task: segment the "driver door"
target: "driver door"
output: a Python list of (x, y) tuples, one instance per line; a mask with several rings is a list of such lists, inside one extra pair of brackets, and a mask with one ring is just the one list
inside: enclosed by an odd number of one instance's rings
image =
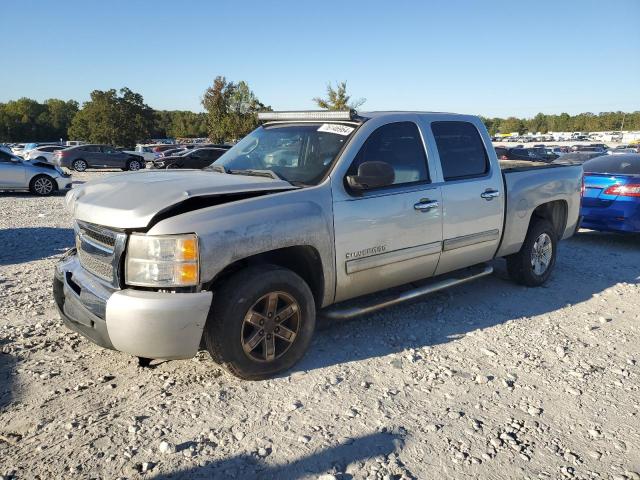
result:
[(26, 173), (24, 165), (16, 159), (4, 151), (0, 151), (0, 188), (26, 188)]
[[(351, 163), (347, 175), (356, 174), (361, 163), (374, 161), (388, 163), (396, 173), (392, 184), (358, 193), (352, 192), (342, 198), (334, 196), (334, 220), (337, 280), (336, 301), (340, 301), (429, 277), (435, 273), (442, 249), (442, 207), (441, 188), (432, 184), (423, 141), (417, 124), (411, 120), (384, 124), (371, 133)], [(346, 181), (342, 178), (333, 181)]]

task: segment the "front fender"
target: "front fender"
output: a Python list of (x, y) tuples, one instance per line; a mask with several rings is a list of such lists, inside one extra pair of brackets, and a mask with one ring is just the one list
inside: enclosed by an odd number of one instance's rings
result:
[(335, 263), (332, 200), (329, 181), (322, 185), (289, 191), (270, 193), (203, 208), (165, 219), (152, 227), (148, 234), (171, 234), (195, 232), (200, 240), (201, 278), (203, 283), (210, 281), (228, 265), (251, 256), (282, 248), (297, 246), (309, 246), (315, 248), (320, 255), (324, 281), (324, 297), (321, 304), (326, 305), (332, 302), (335, 294)]

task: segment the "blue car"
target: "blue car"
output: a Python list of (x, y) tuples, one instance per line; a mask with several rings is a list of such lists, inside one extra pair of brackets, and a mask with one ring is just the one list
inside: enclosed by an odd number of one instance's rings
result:
[(584, 176), (584, 191), (581, 210), (582, 220), (581, 227), (593, 230), (619, 232), (640, 232), (640, 154), (617, 154), (600, 156), (587, 161), (583, 164)]

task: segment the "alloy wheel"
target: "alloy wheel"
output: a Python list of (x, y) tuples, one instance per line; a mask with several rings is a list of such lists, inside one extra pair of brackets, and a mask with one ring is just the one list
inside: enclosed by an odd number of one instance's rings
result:
[(54, 188), (53, 183), (49, 178), (44, 177), (40, 177), (35, 180), (34, 185), (34, 190), (40, 195), (48, 195), (52, 192)]
[(535, 274), (539, 276), (543, 275), (547, 270), (551, 262), (553, 251), (553, 245), (550, 236), (546, 233), (541, 233), (536, 240), (533, 245), (531, 257), (531, 265)]
[(299, 304), (292, 296), (284, 292), (279, 291), (269, 293), (263, 296), (254, 303), (245, 316), (241, 331), (241, 340), (244, 353), (253, 360), (263, 362), (270, 362), (279, 358), (287, 352), (294, 342), (299, 330), (301, 322), (301, 313)]

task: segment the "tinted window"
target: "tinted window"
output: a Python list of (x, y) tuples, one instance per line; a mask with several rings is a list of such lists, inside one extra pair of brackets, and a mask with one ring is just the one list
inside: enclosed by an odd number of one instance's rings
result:
[(98, 146), (86, 146), (82, 147), (78, 150), (89, 152), (98, 152), (100, 151), (100, 147)]
[(355, 175), (361, 163), (371, 161), (381, 161), (390, 164), (395, 172), (394, 184), (401, 184), (425, 181), (429, 181), (426, 156), (418, 128), (413, 122), (399, 122), (385, 125), (375, 130), (368, 138), (356, 156), (349, 170), (348, 175)]
[(484, 175), (489, 171), (489, 161), (481, 138), (475, 126), (467, 122), (449, 121), (433, 122), (431, 126), (438, 150), (445, 180), (452, 180)]
[(0, 150), (0, 162), (10, 162), (12, 157), (13, 156), (9, 154), (3, 150)]
[(631, 155), (607, 155), (594, 158), (584, 163), (583, 168), (586, 173), (606, 173), (613, 174), (636, 175), (640, 175), (640, 155)]

